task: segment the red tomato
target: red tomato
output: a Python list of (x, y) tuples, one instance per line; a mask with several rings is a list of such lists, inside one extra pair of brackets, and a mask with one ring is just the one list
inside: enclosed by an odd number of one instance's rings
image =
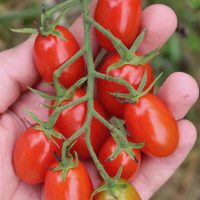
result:
[[(93, 186), (89, 175), (84, 165), (79, 161), (78, 166), (69, 170), (64, 181), (61, 176), (61, 171), (54, 171), (48, 170), (45, 180), (44, 192), (45, 196), (45, 200), (90, 200), (90, 196), (92, 195), (93, 190)], [(51, 165), (51, 168), (57, 167), (58, 163), (56, 162)]]
[(96, 195), (95, 196), (93, 200), (117, 200), (115, 199), (120, 200), (141, 200), (140, 196), (139, 195), (135, 189), (131, 184), (131, 183), (126, 180), (122, 179), (121, 179), (117, 182), (120, 184), (125, 184), (128, 186), (125, 189), (113, 188), (113, 192), (117, 198), (113, 197), (108, 190), (101, 192)]
[(130, 157), (125, 151), (122, 151), (115, 160), (109, 161), (105, 160), (116, 150), (117, 145), (113, 138), (111, 136), (105, 143), (101, 149), (99, 153), (98, 157), (101, 163), (103, 164), (104, 168), (111, 177), (117, 176), (116, 175), (121, 165), (123, 168), (121, 176), (121, 177), (125, 179), (129, 179), (133, 177), (139, 168), (140, 163), (141, 159), (141, 155), (140, 150), (136, 149), (133, 150), (133, 153), (134, 152), (138, 162), (137, 162)]
[[(119, 118), (123, 118), (124, 105), (115, 99), (117, 98), (108, 93), (112, 92), (127, 93), (129, 92), (126, 87), (114, 82), (101, 79), (97, 79), (97, 92), (100, 102), (109, 114), (113, 115)], [(116, 69), (111, 70), (108, 74), (114, 77), (118, 77), (123, 79), (130, 83), (135, 89), (137, 89), (139, 85), (146, 69), (147, 72), (147, 81), (144, 89), (148, 88), (148, 87), (153, 81), (153, 73), (150, 64), (146, 64), (142, 66), (136, 66), (128, 64)], [(99, 71), (104, 74), (106, 74), (108, 67), (114, 63), (116, 63), (120, 60), (120, 56), (117, 54), (113, 54), (113, 55), (105, 59)]]
[[(96, 8), (94, 17), (96, 21), (118, 38), (128, 47), (131, 47), (132, 44), (136, 38), (141, 24), (141, 1), (139, 0), (117, 0), (113, 1), (109, 0), (98, 0), (98, 2)], [(100, 32), (96, 30), (96, 34), (99, 44), (103, 47), (107, 49), (112, 51), (115, 50), (115, 49), (111, 41), (101, 33)]]
[(165, 104), (157, 97), (151, 94), (147, 94), (139, 99), (138, 103), (132, 104), (126, 104), (124, 114), (125, 123), (129, 132), (131, 136), (135, 142), (145, 142), (145, 146), (143, 147), (143, 151), (147, 154), (155, 156), (162, 157), (167, 156), (173, 153), (176, 149), (178, 144), (179, 136), (178, 130), (177, 123), (172, 114)]
[[(46, 137), (43, 131), (39, 131), (34, 129), (35, 128), (30, 127), (22, 134), (16, 142), (13, 153), (13, 164), (16, 172), (19, 177), (24, 181), (30, 184), (38, 184), (43, 182), (45, 177), (46, 172), (49, 166), (50, 165), (55, 161), (54, 152), (56, 152), (59, 156), (60, 154), (60, 149), (51, 141)], [(61, 141), (57, 141), (59, 145), (61, 145)]]
[[(71, 136), (78, 130), (82, 127), (85, 121), (87, 113), (87, 101), (76, 106), (74, 106), (61, 112), (60, 116), (59, 116), (55, 126), (67, 139)], [(105, 141), (109, 136), (109, 132), (107, 128), (95, 118), (93, 118), (91, 124), (90, 131), (91, 129), (91, 135), (90, 139), (95, 152), (98, 153), (101, 147)], [(90, 158), (90, 155), (85, 142), (85, 133), (83, 133), (77, 140), (75, 144), (72, 149), (72, 151), (76, 151), (81, 158)], [(65, 105), (82, 97), (86, 94), (84, 90), (82, 89), (77, 89), (75, 94), (72, 100), (66, 101), (64, 101), (61, 105)], [(108, 117), (102, 106), (99, 104), (97, 100), (94, 100), (94, 107), (96, 111), (106, 119), (108, 119)], [(53, 110), (51, 108), (50, 113), (51, 114)]]
[[(38, 35), (35, 41), (34, 46), (34, 60), (37, 68), (40, 74), (44, 81), (48, 82), (52, 82), (53, 80), (53, 75), (54, 71), (75, 54), (80, 49), (78, 44), (76, 40), (73, 35), (69, 32), (69, 30), (62, 26), (56, 26), (56, 30), (60, 32), (64, 37), (67, 40), (63, 40), (53, 35), (49, 35), (45, 37), (40, 35)], [(75, 82), (85, 75), (86, 71), (84, 63), (83, 57), (81, 57), (78, 59), (68, 67), (64, 70), (60, 77), (60, 82), (67, 88), (74, 84)]]

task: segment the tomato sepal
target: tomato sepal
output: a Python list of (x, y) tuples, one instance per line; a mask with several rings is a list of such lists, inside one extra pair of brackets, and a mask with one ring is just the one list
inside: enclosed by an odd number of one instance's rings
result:
[(77, 153), (75, 151), (74, 154), (75, 158), (73, 158), (73, 157), (69, 152), (69, 151), (74, 144), (72, 144), (69, 149), (67, 153), (69, 157), (64, 160), (61, 160), (57, 166), (53, 168), (51, 168), (49, 169), (55, 172), (56, 171), (61, 171), (61, 175), (62, 181), (65, 181), (67, 174), (69, 171), (69, 170), (74, 168), (78, 166), (79, 161)]

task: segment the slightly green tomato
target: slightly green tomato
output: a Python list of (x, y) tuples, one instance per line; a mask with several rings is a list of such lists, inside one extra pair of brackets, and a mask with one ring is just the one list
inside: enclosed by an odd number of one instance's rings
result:
[(118, 183), (121, 184), (125, 184), (128, 186), (124, 189), (117, 189), (119, 188), (113, 189), (113, 193), (115, 194), (116, 198), (112, 196), (108, 190), (106, 191), (101, 192), (97, 194), (94, 198), (94, 200), (141, 200), (140, 196), (139, 195), (135, 189), (131, 184), (131, 183), (123, 179), (120, 179)]

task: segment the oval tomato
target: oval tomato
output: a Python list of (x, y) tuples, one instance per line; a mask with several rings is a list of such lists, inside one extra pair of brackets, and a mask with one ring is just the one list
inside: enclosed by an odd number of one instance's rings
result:
[(102, 147), (99, 153), (98, 158), (102, 164), (109, 175), (109, 176), (113, 177), (116, 176), (117, 173), (121, 165), (123, 168), (121, 176), (121, 177), (125, 179), (129, 179), (133, 177), (136, 173), (138, 171), (141, 160), (141, 155), (140, 150), (136, 149), (133, 150), (137, 159), (137, 161), (133, 160), (125, 151), (123, 151), (118, 155), (116, 159), (109, 161), (105, 160), (116, 150), (117, 145), (113, 138), (111, 136), (105, 143)]
[[(113, 191), (115, 195), (117, 198), (117, 200), (141, 200), (140, 196), (139, 195), (135, 189), (131, 184), (131, 183), (123, 179), (121, 179), (117, 182), (120, 184), (125, 184), (128, 186), (124, 189), (114, 188)], [(104, 191), (102, 192), (101, 192), (96, 195), (95, 194), (94, 200), (116, 200), (116, 198), (111, 195), (109, 191)]]
[(132, 139), (136, 142), (144, 142), (145, 146), (143, 147), (143, 151), (147, 154), (155, 156), (162, 157), (167, 156), (171, 154), (176, 150), (178, 143), (179, 137), (177, 123), (172, 114), (165, 104), (157, 97), (151, 94), (147, 94), (139, 99), (138, 103), (132, 104), (126, 104), (125, 106), (124, 115), (125, 123)]
[[(47, 175), (46, 173), (44, 189), (45, 200), (90, 200), (93, 190), (93, 186), (89, 175), (84, 165), (79, 161), (78, 165), (75, 167), (69, 170), (66, 176), (64, 181), (61, 176), (61, 171), (54, 171), (48, 170)], [(57, 167), (58, 163), (56, 162), (51, 165), (51, 168)]]
[[(22, 134), (16, 142), (13, 153), (13, 162), (14, 168), (18, 176), (24, 181), (30, 184), (38, 184), (43, 182), (45, 177), (46, 172), (49, 166), (50, 165), (55, 161), (54, 152), (56, 152), (59, 156), (60, 154), (60, 149), (51, 141), (46, 137), (43, 131), (39, 131), (34, 129), (35, 128), (30, 127)], [(61, 141), (57, 141), (59, 145), (61, 145)]]
[[(113, 95), (109, 94), (111, 92), (127, 93), (129, 92), (126, 87), (123, 86), (115, 82), (105, 80), (101, 79), (97, 79), (97, 94), (100, 101), (100, 102), (109, 114), (113, 115), (119, 118), (123, 118), (124, 104), (119, 102)], [(140, 83), (146, 69), (147, 75), (147, 81), (145, 86), (144, 89), (148, 88), (148, 87), (153, 81), (153, 74), (152, 69), (150, 64), (146, 64), (142, 66), (136, 66), (128, 64), (118, 68), (114, 69), (109, 72), (109, 75), (123, 79), (130, 83), (135, 89), (137, 89)], [(117, 54), (113, 54), (105, 59), (99, 71), (104, 74), (106, 74), (108, 67), (114, 63), (116, 63), (120, 60), (120, 56)]]
[[(80, 48), (76, 40), (69, 30), (62, 26), (56, 26), (56, 30), (60, 32), (66, 40), (63, 40), (54, 35), (49, 35), (45, 37), (40, 35), (38, 35), (35, 41), (34, 46), (34, 60), (37, 68), (40, 74), (44, 81), (48, 82), (52, 82), (53, 80), (53, 75), (54, 71), (70, 58), (76, 53), (77, 53)], [(83, 57), (81, 57), (78, 59), (68, 67), (64, 70), (60, 77), (60, 82), (67, 88), (74, 84), (75, 82), (85, 75), (86, 71), (86, 70)]]
[[(55, 126), (67, 139), (71, 136), (78, 130), (82, 127), (85, 121), (87, 113), (87, 101), (76, 106), (74, 106), (61, 112), (60, 116), (59, 116)], [(97, 119), (93, 118), (91, 124), (90, 128), (91, 132), (91, 136), (90, 139), (95, 152), (98, 153), (101, 147), (105, 141), (109, 136), (109, 132), (107, 128), (100, 122)], [(82, 134), (82, 135), (77, 138), (76, 142), (72, 148), (71, 151), (76, 151), (81, 158), (90, 158), (90, 156), (85, 140), (85, 133)], [(84, 89), (77, 89), (74, 96), (71, 100), (65, 101), (60, 105), (65, 105), (82, 97), (86, 94)], [(102, 106), (101, 106), (97, 100), (94, 100), (94, 107), (96, 111), (106, 119), (108, 119), (108, 117)], [(51, 109), (49, 113), (50, 114), (54, 111)]]
[[(136, 38), (141, 24), (141, 1), (139, 0), (118, 0), (114, 1), (108, 0), (98, 0), (98, 2), (95, 10), (94, 19), (99, 23), (106, 29), (108, 30), (114, 35), (122, 41), (127, 47), (131, 47), (132, 44)], [(108, 38), (98, 31), (96, 30), (96, 34), (99, 44), (103, 47), (107, 49), (112, 51), (115, 50), (115, 49), (112, 43)]]

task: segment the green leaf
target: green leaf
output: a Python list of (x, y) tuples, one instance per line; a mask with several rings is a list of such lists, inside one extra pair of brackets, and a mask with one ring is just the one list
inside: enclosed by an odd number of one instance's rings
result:
[(147, 70), (145, 69), (144, 73), (139, 86), (137, 90), (140, 94), (143, 90), (147, 82)]
[(55, 100), (58, 98), (55, 96), (49, 95), (45, 93), (38, 90), (34, 89), (30, 87), (27, 87), (30, 91), (39, 96), (46, 99), (51, 100)]
[(31, 112), (26, 109), (24, 109), (24, 112), (29, 116), (37, 123), (40, 125), (43, 124), (43, 121), (38, 118), (35, 114)]
[(124, 135), (125, 137), (126, 135), (126, 130), (124, 126), (125, 123), (124, 120), (119, 119), (115, 117), (112, 117), (110, 120), (111, 124), (112, 124), (120, 130)]
[(116, 69), (121, 67), (125, 64), (126, 64), (124, 61), (120, 60), (120, 61), (109, 66), (106, 73), (107, 73), (107, 76), (111, 70)]
[(130, 51), (135, 54), (135, 53), (137, 50), (142, 41), (143, 40), (146, 33), (147, 29), (144, 29), (136, 39), (131, 48)]
[(144, 96), (146, 94), (152, 89), (155, 84), (160, 78), (163, 74), (163, 72), (161, 72), (156, 78), (149, 86), (144, 92), (142, 92), (140, 96)]
[(122, 164), (121, 164), (117, 173), (115, 177), (114, 178), (115, 181), (118, 181), (120, 179), (122, 172), (123, 168)]
[(131, 98), (132, 97), (131, 94), (127, 94), (115, 92), (109, 92), (109, 94), (111, 94), (113, 96), (120, 98), (126, 98), (124, 99), (128, 98)]
[(46, 23), (45, 25), (46, 15), (46, 9), (44, 4), (42, 4), (42, 8), (41, 17), (41, 23), (42, 27), (44, 27), (45, 30), (46, 28)]
[(154, 50), (148, 54), (147, 54), (143, 56), (135, 56), (137, 57), (132, 59), (134, 60), (132, 61), (134, 65), (138, 65), (141, 66), (145, 64), (150, 62), (153, 58), (159, 54), (159, 49), (156, 49)]
[(20, 29), (16, 29), (10, 28), (11, 31), (19, 33), (33, 34), (38, 34), (38, 33), (37, 29), (27, 28)]
[(61, 40), (65, 40), (63, 41), (67, 42), (67, 40), (63, 35), (62, 33), (54, 29), (53, 28), (50, 32), (50, 34), (51, 34), (61, 39)]
[(107, 162), (112, 161), (116, 159), (123, 149), (120, 149), (122, 148), (117, 145), (117, 147), (114, 151), (105, 161)]

